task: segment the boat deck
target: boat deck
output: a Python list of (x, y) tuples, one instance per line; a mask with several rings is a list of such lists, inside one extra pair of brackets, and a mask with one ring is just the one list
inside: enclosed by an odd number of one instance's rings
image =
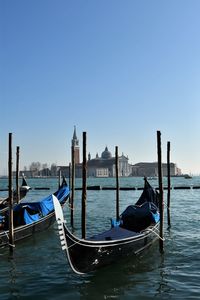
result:
[(113, 227), (111, 229), (101, 233), (93, 236), (88, 239), (91, 240), (95, 241), (112, 240), (117, 240), (131, 237), (135, 236), (140, 235), (140, 233), (132, 231), (130, 231), (120, 227)]

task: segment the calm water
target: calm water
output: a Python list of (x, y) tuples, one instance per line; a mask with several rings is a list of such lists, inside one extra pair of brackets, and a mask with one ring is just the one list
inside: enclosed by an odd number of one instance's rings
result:
[[(64, 254), (61, 250), (56, 224), (48, 230), (16, 245), (13, 258), (9, 255), (8, 249), (0, 250), (0, 299), (49, 299), (141, 299), (200, 299), (200, 189), (192, 190), (171, 190), (171, 218), (172, 226), (169, 232), (165, 223), (165, 254), (160, 256), (157, 243), (146, 253), (142, 257), (119, 262), (89, 275), (80, 276), (73, 273), (69, 267)], [(110, 226), (110, 218), (114, 217), (115, 207), (115, 191), (106, 191), (87, 191), (87, 234), (91, 235)], [(32, 187), (45, 186), (50, 187), (51, 191), (41, 191), (31, 190), (28, 196), (29, 199), (40, 198), (56, 190), (58, 181), (54, 179), (31, 179), (27, 181)], [(142, 191), (120, 191), (120, 206), (121, 212), (127, 204), (134, 203)], [(76, 190), (75, 211), (75, 222), (76, 234), (80, 235), (80, 212), (81, 192)], [(200, 177), (190, 179), (172, 178), (172, 185), (200, 185)], [(120, 179), (120, 186), (143, 186), (143, 178)], [(115, 181), (111, 179), (89, 179), (88, 184), (99, 184), (103, 186), (115, 185)], [(69, 212), (66, 205), (65, 210), (65, 215), (69, 220)], [(0, 180), (0, 187), (6, 186), (6, 182)], [(157, 186), (157, 181), (151, 180), (152, 185)], [(78, 180), (77, 185), (82, 184)], [(164, 195), (166, 201), (166, 191)]]

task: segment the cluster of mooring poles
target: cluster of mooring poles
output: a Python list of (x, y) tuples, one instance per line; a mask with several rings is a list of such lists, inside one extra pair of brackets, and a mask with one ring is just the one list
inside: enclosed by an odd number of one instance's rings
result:
[[(12, 157), (12, 133), (9, 133), (8, 150), (8, 182), (9, 204), (9, 246), (10, 252), (13, 252), (14, 246), (14, 236), (13, 213), (13, 185), (12, 164), (13, 166)], [(163, 252), (164, 230), (163, 231), (164, 217), (164, 203), (163, 194), (162, 171), (162, 160), (161, 137), (161, 132), (157, 130), (157, 145), (158, 167), (159, 198), (160, 223), (159, 244), (160, 252)], [(86, 208), (87, 186), (87, 168), (86, 145), (86, 132), (83, 132), (83, 150), (82, 177), (82, 203), (81, 216), (82, 238), (85, 239), (86, 235)], [(75, 174), (75, 152), (74, 145), (72, 145), (71, 150), (71, 163), (69, 166), (69, 179), (71, 191), (70, 203), (71, 213), (71, 226), (74, 227), (74, 208)], [(167, 211), (167, 222), (169, 227), (171, 226), (170, 217), (170, 192), (171, 188), (170, 175), (170, 143), (168, 140), (167, 145)], [(115, 164), (116, 186), (116, 220), (119, 221), (119, 189), (120, 191), (119, 182), (119, 172), (118, 145), (115, 148)], [(20, 148), (18, 145), (16, 148), (16, 190), (17, 202), (18, 204), (20, 199), (19, 176), (19, 164)], [(61, 183), (61, 171), (59, 174), (59, 187)]]
[[(12, 148), (13, 137), (12, 133), (9, 133), (8, 138), (8, 203), (9, 211), (8, 209), (9, 214), (8, 229), (8, 233), (9, 249), (11, 253), (13, 253), (15, 245), (14, 232), (14, 212), (13, 214), (14, 204), (16, 203), (18, 204), (20, 201), (20, 188), (19, 184), (20, 164), (20, 148), (18, 145), (16, 148), (16, 175), (15, 180), (16, 190), (14, 193), (13, 184), (13, 146)], [(61, 171), (59, 174), (59, 184), (58, 182), (59, 188), (61, 185)], [(47, 188), (34, 188), (37, 189), (49, 189)]]
[[(157, 146), (158, 168), (158, 173), (159, 195), (159, 203), (160, 219), (159, 248), (161, 253), (163, 252), (164, 230), (163, 231), (164, 223), (164, 202), (163, 193), (162, 170), (162, 160), (161, 137), (161, 132), (157, 130)], [(82, 199), (81, 220), (82, 234), (82, 238), (85, 239), (86, 235), (86, 208), (87, 186), (87, 169), (86, 146), (86, 132), (83, 132), (83, 155), (82, 160), (83, 158), (82, 169)], [(74, 223), (74, 215), (73, 217), (74, 212), (75, 178), (75, 161), (74, 156), (75, 152), (72, 144), (71, 151), (71, 163), (69, 166), (69, 174), (71, 193), (70, 201), (71, 215), (71, 225), (73, 229)], [(167, 189), (168, 190), (167, 195), (167, 214), (168, 226), (170, 227), (171, 223), (170, 222), (170, 191), (171, 187), (170, 178), (170, 142), (167, 142), (167, 179), (168, 184)], [(119, 168), (118, 149), (118, 145), (115, 148), (115, 164), (116, 186), (116, 220), (118, 221), (120, 216), (119, 211), (119, 189), (120, 191), (119, 182), (119, 174), (118, 170)]]
[[(158, 166), (158, 172), (159, 192), (159, 201), (160, 221), (160, 231), (159, 248), (161, 253), (163, 253), (164, 249), (164, 243), (163, 245), (164, 239), (164, 200), (163, 195), (162, 168), (162, 156), (161, 137), (161, 132), (157, 130), (157, 146)], [(167, 183), (168, 181), (167, 188), (167, 215), (168, 227), (172, 226), (171, 225), (170, 218), (170, 192), (171, 188), (170, 173), (170, 143), (168, 140), (167, 145)]]
[[(13, 178), (12, 167), (13, 163), (12, 154), (12, 133), (9, 133), (8, 150), (8, 186), (9, 206), (9, 248), (11, 253), (12, 253), (15, 246), (14, 241), (14, 233), (13, 214), (13, 207), (14, 203), (13, 198)], [(18, 145), (16, 148), (16, 191), (17, 203), (19, 203), (20, 197), (19, 178), (19, 160), (20, 148)]]

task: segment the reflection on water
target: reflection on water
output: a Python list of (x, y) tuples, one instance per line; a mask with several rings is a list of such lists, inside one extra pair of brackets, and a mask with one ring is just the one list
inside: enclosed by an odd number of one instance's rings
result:
[(148, 299), (147, 294), (151, 298), (157, 297), (159, 299), (167, 299), (174, 289), (170, 285), (168, 282), (168, 277), (169, 275), (167, 267), (165, 265), (165, 255), (160, 254), (158, 249), (160, 244), (156, 242), (150, 250), (135, 258), (129, 258), (119, 262), (114, 265), (109, 266), (94, 273), (93, 276), (90, 275), (85, 282), (79, 285), (79, 290), (81, 295), (81, 299), (105, 299), (116, 298), (125, 299), (134, 295), (136, 295), (142, 299)]
[(8, 283), (9, 283), (10, 289), (10, 298), (15, 298), (13, 297), (19, 298), (20, 294), (19, 292), (20, 292), (17, 285), (17, 276), (18, 278), (17, 270), (17, 266), (16, 266), (14, 254), (9, 254), (8, 262), (10, 267), (9, 270), (9, 279), (10, 279)]

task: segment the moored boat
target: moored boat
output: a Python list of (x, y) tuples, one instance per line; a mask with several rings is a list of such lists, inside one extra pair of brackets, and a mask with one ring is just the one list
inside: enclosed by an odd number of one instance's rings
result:
[(82, 239), (74, 235), (68, 228), (64, 219), (62, 209), (56, 197), (53, 198), (55, 208), (56, 218), (58, 225), (61, 243), (62, 248), (65, 252), (72, 270), (78, 274), (82, 274), (94, 271), (99, 268), (115, 262), (125, 257), (137, 255), (143, 251), (159, 238), (158, 231), (159, 222), (158, 199), (158, 195), (145, 178), (144, 189), (138, 201), (133, 205), (129, 205), (121, 215), (119, 220), (111, 222), (111, 228), (88, 238)]
[[(56, 196), (61, 206), (65, 204), (69, 196), (70, 191), (68, 185), (64, 179), (62, 184), (56, 192), (38, 201), (32, 201), (22, 202), (16, 205), (13, 210), (14, 237), (14, 242), (17, 242), (21, 240), (29, 237), (38, 232), (45, 230), (51, 226), (55, 221), (55, 214), (53, 202), (53, 196)], [(9, 245), (9, 214), (8, 211), (5, 215), (0, 217), (0, 248), (4, 247)]]

